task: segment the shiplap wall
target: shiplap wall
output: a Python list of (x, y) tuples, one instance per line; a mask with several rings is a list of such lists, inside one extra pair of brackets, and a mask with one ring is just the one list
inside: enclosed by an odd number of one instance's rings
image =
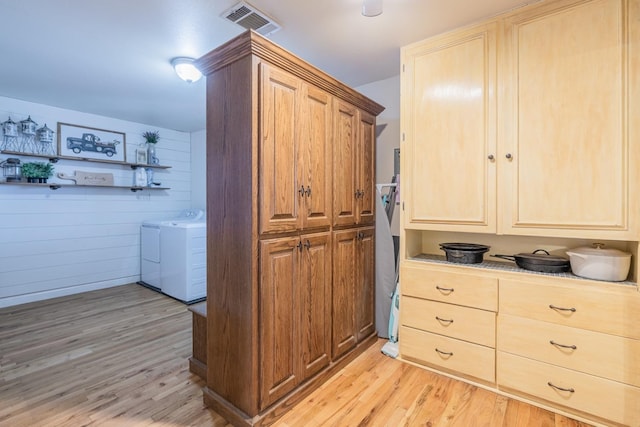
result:
[[(10, 116), (16, 123), (30, 116), (40, 127), (46, 123), (49, 128), (57, 131), (57, 121), (126, 133), (126, 155), (128, 161), (133, 161), (136, 147), (144, 141), (140, 134), (147, 130), (159, 130), (161, 138), (157, 146), (157, 154), (161, 164), (171, 166), (169, 170), (155, 170), (155, 181), (172, 189), (165, 191), (143, 191), (134, 193), (126, 189), (98, 188), (61, 188), (53, 191), (48, 188), (0, 185), (0, 308), (23, 303), (134, 282), (140, 278), (140, 223), (146, 219), (162, 219), (174, 217), (182, 210), (191, 207), (191, 171), (190, 134), (126, 121), (0, 97), (0, 123)], [(73, 174), (75, 170), (114, 173), (115, 185), (132, 185), (134, 173), (129, 167), (62, 160), (55, 165), (55, 173)], [(42, 161), (37, 158), (21, 157), (22, 161)], [(50, 182), (72, 183), (55, 177)], [(0, 162), (10, 156), (0, 154)]]

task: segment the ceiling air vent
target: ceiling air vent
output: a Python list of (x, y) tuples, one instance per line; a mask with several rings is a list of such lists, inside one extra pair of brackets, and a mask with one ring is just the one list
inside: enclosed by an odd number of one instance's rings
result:
[(281, 29), (280, 25), (263, 13), (259, 11), (254, 7), (245, 2), (240, 2), (223, 12), (222, 17), (241, 26), (246, 29), (252, 29), (265, 36), (275, 32)]

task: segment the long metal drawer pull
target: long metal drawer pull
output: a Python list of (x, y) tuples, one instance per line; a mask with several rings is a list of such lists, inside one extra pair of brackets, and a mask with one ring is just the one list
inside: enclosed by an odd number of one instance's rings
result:
[(570, 349), (576, 350), (577, 348), (577, 346), (573, 345), (566, 345), (554, 342), (553, 340), (550, 340), (550, 344), (551, 344), (558, 347)]
[(554, 306), (555, 305), (551, 304), (549, 306), (550, 309), (561, 311), (569, 311), (574, 312), (578, 311), (576, 309), (572, 307), (573, 308), (566, 308)]
[(550, 382), (548, 382), (548, 386), (561, 391), (573, 393), (575, 392), (575, 389), (571, 388), (565, 388), (559, 387)]
[(453, 356), (453, 352), (446, 352), (442, 351), (437, 348), (435, 348), (435, 351), (440, 354), (448, 356)]
[(449, 292), (449, 293), (454, 291), (454, 288), (444, 288), (436, 285), (436, 289), (443, 292)]
[(444, 319), (437, 316), (435, 316), (436, 320), (440, 321), (441, 322), (452, 323), (455, 321), (452, 319)]

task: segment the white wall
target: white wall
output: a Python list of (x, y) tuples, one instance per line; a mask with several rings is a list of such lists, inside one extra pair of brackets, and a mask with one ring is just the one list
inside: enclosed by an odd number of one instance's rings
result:
[[(376, 153), (376, 183), (389, 183), (394, 171), (394, 149), (400, 147), (400, 75), (354, 88), (354, 89), (384, 106), (385, 110), (377, 117), (377, 125), (387, 125), (377, 138)], [(397, 204), (394, 214), (391, 230), (393, 235), (399, 235), (399, 207)]]
[(191, 185), (192, 191), (192, 199), (191, 197), (192, 208), (197, 209), (206, 209), (206, 130), (191, 133), (191, 163), (192, 181)]
[[(161, 138), (157, 146), (157, 153), (161, 164), (171, 166), (169, 170), (155, 170), (155, 181), (172, 189), (165, 191), (145, 191), (134, 193), (127, 189), (97, 188), (61, 188), (55, 191), (45, 187), (35, 187), (0, 185), (0, 307), (129, 283), (139, 280), (139, 226), (143, 219), (161, 219), (176, 216), (181, 209), (191, 208), (191, 171), (190, 134), (110, 118), (0, 97), (0, 122), (5, 121), (9, 115), (16, 123), (30, 115), (40, 128), (43, 124), (56, 131), (58, 121), (126, 133), (126, 160), (133, 161), (137, 144), (144, 142), (140, 134), (146, 130), (159, 130)], [(128, 167), (93, 163), (62, 161), (55, 165), (55, 172), (73, 174), (75, 170), (114, 173), (115, 185), (132, 185), (133, 171)], [(22, 161), (41, 161), (36, 158), (23, 157)], [(10, 156), (0, 154), (0, 162)], [(53, 177), (51, 181), (70, 183)]]

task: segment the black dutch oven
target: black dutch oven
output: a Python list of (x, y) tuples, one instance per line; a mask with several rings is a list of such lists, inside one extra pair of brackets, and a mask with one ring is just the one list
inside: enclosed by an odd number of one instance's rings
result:
[(514, 261), (521, 268), (532, 271), (548, 273), (559, 273), (568, 272), (570, 269), (570, 263), (568, 259), (559, 256), (551, 255), (545, 250), (539, 249), (531, 253), (521, 253), (514, 255), (490, 255), (493, 257)]
[(467, 264), (476, 263), (481, 263), (483, 260), (483, 254), (490, 250), (490, 246), (467, 243), (441, 243), (439, 248), (445, 252), (447, 261), (450, 262)]

